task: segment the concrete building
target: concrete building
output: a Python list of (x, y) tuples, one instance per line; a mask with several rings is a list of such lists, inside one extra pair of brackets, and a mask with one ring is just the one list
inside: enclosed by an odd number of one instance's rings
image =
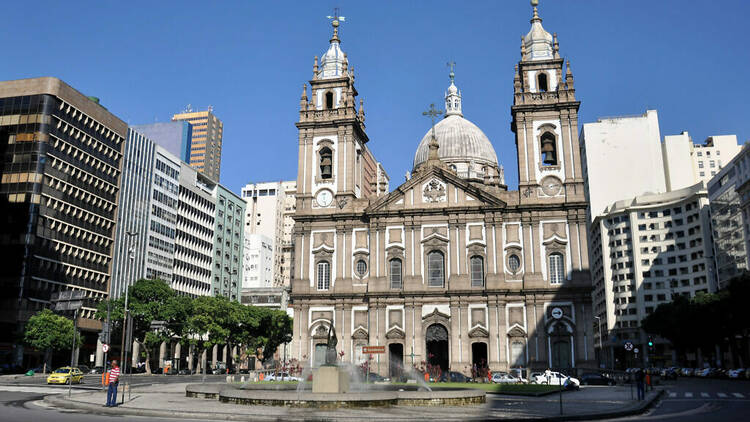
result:
[(687, 131), (677, 135), (665, 136), (662, 146), (663, 151), (664, 171), (668, 190), (675, 190), (690, 186), (702, 181), (706, 183), (720, 171), (723, 166), (731, 160), (739, 152), (740, 147), (737, 143), (736, 135), (711, 136), (702, 144), (694, 144)]
[[(672, 301), (673, 295), (694, 295), (699, 292), (715, 292), (717, 288), (713, 265), (708, 194), (704, 182), (668, 193), (644, 195), (613, 203), (591, 223), (590, 242), (591, 275), (594, 284), (593, 301), (593, 316), (599, 324), (595, 333), (598, 358), (609, 368), (622, 368), (650, 364), (662, 365), (675, 363), (668, 343), (657, 340), (655, 356), (649, 356), (646, 344), (648, 338), (640, 327), (641, 321), (661, 303)], [(633, 354), (624, 352), (623, 344), (629, 341), (642, 351), (639, 362), (635, 361)]]
[(212, 180), (220, 182), (220, 169), (223, 133), (223, 123), (213, 114), (211, 106), (207, 111), (202, 111), (194, 112), (189, 109), (182, 113), (175, 114), (172, 118), (173, 121), (186, 121), (190, 123), (191, 127), (191, 139), (189, 147), (189, 153), (186, 161), (194, 168)]
[(747, 219), (743, 214), (742, 202), (739, 191), (742, 184), (740, 176), (747, 173), (743, 168), (743, 160), (747, 160), (748, 146), (744, 145), (738, 154), (721, 169), (708, 183), (708, 193), (710, 205), (714, 253), (717, 283), (719, 290), (727, 287), (729, 281), (743, 272), (748, 270), (747, 237)]
[(216, 210), (214, 232), (214, 260), (212, 277), (213, 281), (213, 296), (226, 296), (233, 301), (240, 301), (240, 286), (243, 282), (243, 274), (244, 228), (242, 223), (244, 219), (246, 205), (240, 196), (217, 184), (216, 189)]
[(83, 356), (93, 353), (94, 341), (89, 336), (101, 329), (101, 323), (94, 316), (98, 302), (108, 297), (111, 283), (111, 264), (116, 226), (123, 148), (127, 134), (127, 124), (100, 105), (96, 98), (86, 96), (57, 78), (46, 77), (0, 82), (0, 219), (0, 244), (3, 254), (3, 263), (0, 277), (0, 362), (17, 364), (27, 368), (37, 364), (19, 343), (26, 322), (35, 313), (49, 306), (52, 293), (71, 290), (85, 293), (83, 307), (79, 312), (78, 326), (83, 330), (84, 340)]
[(165, 149), (171, 154), (177, 157), (182, 161), (189, 162), (191, 141), (192, 139), (192, 125), (187, 121), (175, 121), (171, 122), (162, 122), (131, 126), (132, 129), (154, 141)]
[(175, 243), (175, 261), (172, 288), (181, 293), (193, 296), (206, 296), (212, 294), (212, 275), (215, 219), (216, 213), (216, 183), (183, 161), (180, 168), (179, 181), (179, 196)]
[(387, 353), (378, 356), (380, 374), (398, 376), (411, 353), (440, 369), (470, 373), (473, 364), (493, 370), (543, 370), (549, 368), (571, 370), (594, 365), (590, 276), (587, 249), (586, 210), (577, 123), (578, 107), (571, 68), (560, 56), (556, 37), (545, 31), (535, 6), (530, 31), (523, 37), (522, 54), (513, 79), (512, 128), (518, 150), (519, 190), (508, 190), (492, 143), (476, 124), (463, 117), (461, 94), (452, 71), (445, 99), (446, 115), (413, 144), (416, 150), (411, 178), (389, 193), (387, 179), (369, 147), (363, 106), (357, 107), (355, 82), (346, 56), (341, 49), (336, 19), (327, 52), (314, 65), (314, 75), (300, 97), (297, 193), (294, 232), (294, 272), (289, 299), (295, 313), (291, 356), (317, 366), (323, 359), (329, 324), (334, 324), (345, 361), (360, 364), (364, 345), (383, 345)]
[(292, 261), (292, 232), (294, 223), (292, 217), (296, 207), (295, 203), (296, 181), (285, 181), (283, 182), (266, 182), (254, 184), (248, 184), (242, 188), (242, 196), (247, 203), (245, 218), (245, 227), (246, 235), (261, 235), (270, 241), (272, 252), (272, 287), (279, 287), (288, 286)]
[(594, 123), (585, 123), (581, 131), (581, 155), (583, 163), (583, 176), (586, 181), (586, 195), (591, 207), (591, 220), (603, 213), (606, 207), (619, 200), (641, 195), (647, 192), (654, 193), (666, 192), (667, 188), (663, 170), (664, 166), (662, 156), (658, 114), (656, 110), (648, 110), (644, 115), (602, 118)]
[(261, 288), (268, 289), (282, 287), (274, 285), (273, 278), (273, 239), (260, 234), (251, 234), (245, 236), (244, 249), (244, 276), (242, 286), (243, 292), (247, 292), (253, 289)]

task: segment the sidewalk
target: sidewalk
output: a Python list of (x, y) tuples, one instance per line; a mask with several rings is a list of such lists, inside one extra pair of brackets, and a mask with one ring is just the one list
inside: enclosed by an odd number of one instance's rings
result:
[[(184, 382), (138, 387), (125, 394), (126, 402), (115, 408), (102, 407), (106, 400), (106, 392), (90, 392), (74, 394), (72, 399), (58, 395), (47, 396), (44, 400), (53, 406), (83, 410), (90, 413), (214, 420), (242, 421), (271, 420), (471, 420), (498, 419), (560, 420), (558, 399), (555, 395), (543, 397), (515, 397), (488, 395), (488, 404), (480, 406), (454, 407), (447, 406), (423, 407), (397, 406), (386, 408), (319, 410), (311, 408), (293, 408), (269, 406), (248, 406), (222, 403), (212, 399), (186, 398)], [(661, 390), (650, 392), (645, 401), (637, 402), (629, 400), (629, 392), (625, 401), (620, 398), (626, 392), (620, 386), (613, 389), (585, 388), (577, 392), (563, 393), (564, 420), (586, 420), (622, 416), (641, 413), (661, 395)]]

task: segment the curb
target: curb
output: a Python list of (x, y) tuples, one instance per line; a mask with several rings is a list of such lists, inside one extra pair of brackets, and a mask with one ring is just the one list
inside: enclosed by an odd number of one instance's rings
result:
[[(64, 398), (59, 395), (48, 395), (44, 397), (44, 401), (52, 405), (68, 409), (85, 410), (97, 414), (124, 416), (145, 416), (167, 418), (242, 421), (271, 420), (289, 420), (289, 414), (282, 418), (271, 416), (227, 413), (205, 412), (187, 412), (175, 410), (165, 410), (118, 407), (110, 408), (96, 404), (92, 404)], [(568, 415), (550, 417), (528, 418), (523, 420), (538, 421), (563, 421), (608, 419), (642, 414), (651, 407), (661, 398), (665, 391), (661, 389), (652, 398), (633, 408), (606, 412), (588, 414)], [(330, 419), (328, 416), (320, 419)]]

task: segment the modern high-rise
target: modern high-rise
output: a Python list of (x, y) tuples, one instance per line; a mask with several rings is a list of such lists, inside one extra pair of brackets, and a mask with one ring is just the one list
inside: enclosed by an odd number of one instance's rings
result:
[(78, 325), (85, 333), (101, 329), (101, 323), (93, 318), (99, 301), (108, 297), (120, 182), (123, 148), (128, 125), (98, 103), (98, 99), (86, 96), (57, 78), (45, 77), (0, 82), (0, 222), (0, 244), (3, 254), (3, 264), (0, 270), (0, 347), (3, 361), (19, 364), (30, 364), (23, 358), (28, 355), (17, 341), (28, 318), (41, 309), (50, 307), (50, 298), (53, 293), (71, 290), (85, 293), (83, 307), (79, 313)]
[(199, 172), (191, 166), (183, 162), (180, 169), (179, 180), (179, 197), (175, 241), (174, 272), (172, 286), (177, 292), (193, 296), (207, 296), (212, 294), (212, 273), (216, 203), (215, 195), (216, 189), (216, 183)]
[(194, 168), (216, 182), (220, 182), (220, 171), (223, 131), (223, 123), (213, 113), (211, 108), (205, 111), (200, 111), (194, 112), (189, 110), (182, 113), (175, 114), (172, 118), (173, 121), (187, 121), (192, 127), (191, 139), (189, 147), (189, 154), (186, 161)]
[(213, 281), (213, 296), (226, 296), (233, 301), (239, 301), (240, 295), (240, 288), (243, 278), (244, 227), (245, 201), (238, 195), (230, 191), (221, 185), (216, 184), (216, 201), (214, 235), (214, 260), (212, 277)]
[[(666, 184), (664, 176), (658, 115), (657, 110), (649, 110), (642, 115), (600, 118), (595, 123), (585, 123), (581, 131), (581, 157), (583, 165), (583, 177), (586, 182), (586, 194), (590, 204), (590, 220), (602, 214), (605, 208), (617, 201), (641, 195), (647, 192), (654, 193), (666, 192)], [(623, 179), (629, 182), (622, 183)]]
[(747, 236), (747, 220), (743, 214), (742, 202), (738, 189), (740, 185), (740, 176), (744, 174), (747, 179), (747, 171), (743, 169), (748, 155), (748, 146), (745, 145), (738, 154), (721, 169), (709, 182), (707, 186), (711, 213), (711, 221), (717, 283), (718, 289), (725, 289), (733, 278), (738, 276), (748, 269)]
[(191, 141), (192, 137), (192, 125), (186, 121), (173, 121), (171, 122), (160, 122), (149, 124), (137, 125), (131, 126), (131, 128), (146, 137), (152, 140), (161, 146), (171, 154), (177, 157), (182, 161), (189, 162)]
[(662, 146), (663, 151), (664, 171), (668, 190), (675, 190), (690, 186), (702, 181), (706, 183), (720, 171), (723, 166), (731, 160), (740, 150), (737, 140), (736, 135), (718, 135), (707, 138), (704, 144), (695, 144), (687, 131), (677, 135), (665, 136)]
[[(675, 364), (670, 345), (665, 341), (656, 338), (655, 355), (650, 357), (646, 345), (648, 338), (641, 328), (641, 321), (660, 304), (671, 301), (674, 295), (685, 295), (692, 297), (699, 292), (715, 292), (717, 288), (714, 272), (714, 262), (711, 241), (709, 202), (705, 183), (700, 182), (693, 186), (665, 193), (644, 195), (615, 202), (593, 220), (590, 231), (590, 256), (592, 280), (594, 284), (593, 301), (593, 314), (599, 327), (594, 333), (599, 362), (610, 368), (623, 368), (643, 363), (654, 364)], [(625, 353), (623, 345), (627, 340), (642, 351), (642, 362), (634, 362), (632, 354)]]

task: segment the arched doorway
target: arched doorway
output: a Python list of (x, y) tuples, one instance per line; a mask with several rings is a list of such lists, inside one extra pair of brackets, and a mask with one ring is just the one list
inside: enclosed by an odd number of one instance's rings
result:
[(389, 354), (389, 377), (393, 380), (400, 378), (403, 372), (403, 345), (399, 343), (393, 343), (388, 346)]
[(427, 363), (434, 367), (439, 367), (441, 372), (446, 372), (449, 367), (449, 348), (448, 331), (442, 324), (431, 324), (426, 331), (426, 337)]
[(487, 343), (481, 342), (476, 342), (471, 344), (472, 356), (472, 377), (477, 378), (481, 378), (486, 376), (487, 372), (488, 362)]
[(551, 347), (552, 349), (552, 367), (556, 369), (565, 369), (570, 368), (571, 364), (570, 347), (570, 343), (568, 339), (564, 338), (553, 338)]

